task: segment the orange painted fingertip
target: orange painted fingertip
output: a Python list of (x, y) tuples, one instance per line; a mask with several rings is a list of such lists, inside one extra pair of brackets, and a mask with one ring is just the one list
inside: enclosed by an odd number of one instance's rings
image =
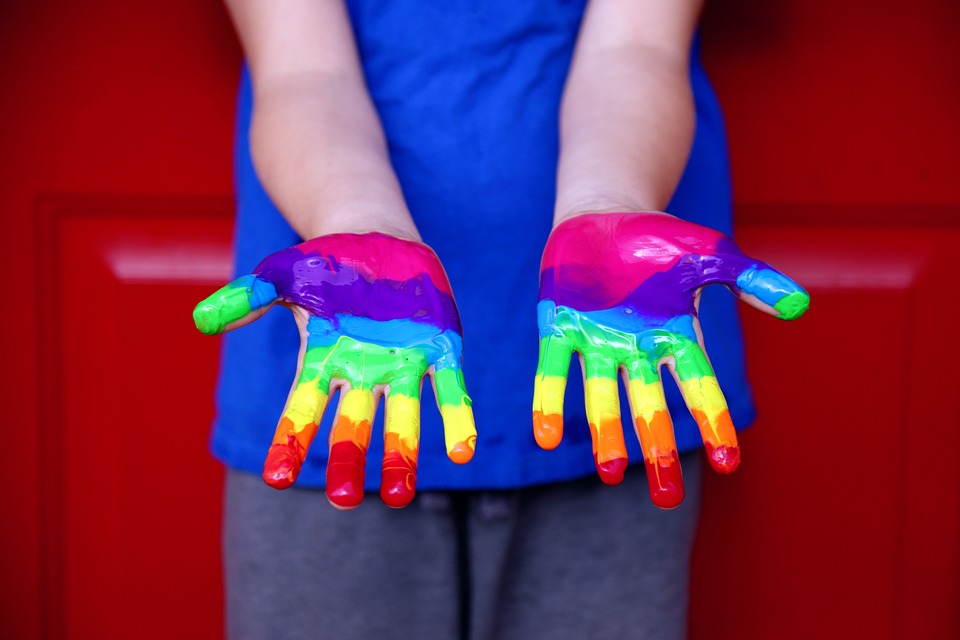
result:
[(552, 413), (545, 414), (539, 411), (534, 411), (533, 416), (535, 440), (540, 447), (546, 450), (553, 450), (559, 445), (562, 439), (563, 423), (563, 415)]
[(476, 436), (473, 436), (467, 440), (458, 442), (448, 451), (448, 456), (455, 464), (466, 464), (473, 458), (475, 451)]

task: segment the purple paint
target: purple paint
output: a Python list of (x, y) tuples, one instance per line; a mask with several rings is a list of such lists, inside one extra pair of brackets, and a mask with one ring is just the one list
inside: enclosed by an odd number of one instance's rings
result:
[(694, 314), (693, 292), (706, 284), (723, 283), (735, 289), (738, 275), (748, 266), (763, 264), (745, 257), (732, 240), (715, 231), (659, 213), (633, 213), (629, 214), (588, 214), (563, 222), (564, 233), (553, 233), (545, 251), (542, 264), (540, 297), (584, 312), (623, 306), (642, 311), (646, 317), (665, 319), (683, 314)]
[[(283, 300), (301, 307), (320, 317), (332, 320), (338, 314), (354, 315), (380, 321), (408, 319), (431, 324), (442, 331), (450, 329), (463, 334), (455, 304), (446, 280), (438, 286), (429, 272), (430, 265), (423, 266), (418, 274), (403, 280), (379, 277), (368, 268), (362, 270), (353, 264), (362, 263), (363, 255), (336, 258), (332, 253), (322, 253), (305, 243), (273, 254), (258, 265), (254, 272), (274, 285)], [(421, 244), (392, 239), (393, 262), (404, 262), (404, 273), (412, 274), (408, 258), (423, 259)], [(414, 256), (402, 256), (404, 247), (417, 248)], [(433, 260), (439, 264), (434, 253), (430, 252)], [(327, 236), (325, 240), (336, 239), (336, 236)]]

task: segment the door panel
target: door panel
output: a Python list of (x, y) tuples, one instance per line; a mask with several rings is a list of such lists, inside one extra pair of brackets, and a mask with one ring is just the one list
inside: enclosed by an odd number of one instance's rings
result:
[(738, 240), (748, 252), (765, 258), (809, 287), (814, 302), (805, 318), (786, 327), (746, 308), (741, 313), (748, 338), (748, 362), (759, 411), (758, 423), (743, 435), (743, 464), (730, 478), (708, 475), (703, 520), (695, 553), (692, 638), (951, 637), (960, 632), (950, 600), (960, 593), (956, 550), (960, 477), (952, 457), (958, 443), (957, 419), (948, 406), (956, 396), (956, 376), (947, 365), (960, 355), (960, 342), (948, 328), (960, 305), (945, 294), (953, 277), (949, 268), (960, 234), (951, 211), (941, 210), (943, 224), (910, 228), (751, 223), (740, 226)]
[(220, 634), (219, 521), (222, 471), (206, 450), (209, 426), (213, 416), (212, 389), (218, 358), (219, 339), (203, 338), (192, 326), (190, 311), (198, 299), (230, 278), (230, 199), (63, 197), (43, 200), (40, 215), (46, 242), (41, 252), (41, 288), (46, 294), (40, 308), (45, 338), (40, 424), (42, 459), (47, 462), (43, 495), (45, 568), (43, 590), (43, 617), (48, 637), (93, 638), (212, 638)]

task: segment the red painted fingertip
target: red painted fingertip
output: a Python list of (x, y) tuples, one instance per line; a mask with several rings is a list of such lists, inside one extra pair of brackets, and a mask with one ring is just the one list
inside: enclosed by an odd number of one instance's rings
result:
[(286, 489), (294, 483), (300, 471), (305, 451), (294, 435), (288, 435), (287, 443), (276, 443), (271, 446), (264, 464), (262, 476), (266, 484), (276, 489)]
[(672, 460), (663, 460), (659, 459), (655, 462), (645, 461), (651, 500), (658, 507), (662, 509), (673, 509), (681, 504), (685, 495), (681, 468), (676, 451), (672, 455)]
[(599, 462), (595, 456), (595, 462), (598, 473), (602, 481), (608, 485), (617, 485), (622, 482), (628, 462), (626, 458), (616, 458), (603, 462)]
[(334, 444), (331, 449), (327, 470), (327, 480), (326, 493), (329, 500), (334, 506), (343, 509), (349, 509), (354, 508), (362, 502), (364, 486), (365, 453), (356, 443), (349, 441), (342, 441)]
[(707, 442), (706, 447), (710, 463), (714, 470), (722, 474), (729, 474), (736, 470), (740, 463), (740, 448), (737, 446), (724, 445), (714, 446)]
[(382, 501), (388, 506), (394, 508), (401, 508), (407, 506), (412, 500), (415, 494), (416, 478), (416, 467), (412, 462), (404, 458), (399, 451), (386, 451), (384, 458), (380, 493)]

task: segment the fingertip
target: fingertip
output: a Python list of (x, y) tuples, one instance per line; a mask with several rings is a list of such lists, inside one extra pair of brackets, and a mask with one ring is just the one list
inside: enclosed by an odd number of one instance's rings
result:
[(271, 446), (264, 464), (262, 477), (266, 484), (277, 490), (286, 489), (293, 485), (300, 471), (303, 455), (302, 448), (294, 436), (289, 436), (287, 443), (276, 443)]
[(225, 324), (222, 320), (219, 308), (208, 300), (204, 300), (197, 305), (193, 311), (193, 318), (196, 328), (205, 335), (215, 335), (223, 331)]
[(396, 509), (403, 508), (409, 505), (415, 495), (414, 487), (409, 485), (406, 479), (402, 479), (392, 482), (384, 481), (381, 485), (380, 495), (383, 502), (386, 506)]
[(802, 289), (800, 289), (782, 297), (773, 307), (778, 313), (778, 318), (784, 320), (794, 320), (800, 317), (808, 310), (810, 303), (810, 297), (808, 293)]
[(448, 451), (448, 456), (450, 460), (457, 464), (465, 464), (471, 461), (475, 452), (475, 446), (476, 436), (474, 435), (466, 440), (458, 442)]
[(549, 450), (555, 449), (560, 443), (562, 439), (563, 429), (563, 415), (552, 413), (545, 414), (540, 411), (534, 411), (533, 415), (534, 431), (535, 440), (542, 449)]
[(718, 445), (713, 445), (707, 442), (706, 447), (709, 461), (712, 468), (719, 473), (726, 475), (734, 472), (740, 464), (740, 448), (735, 445), (724, 444)]
[(595, 458), (596, 467), (600, 478), (603, 483), (612, 486), (618, 485), (623, 481), (626, 468), (627, 468), (627, 459), (618, 457), (607, 460), (602, 462)]
[(685, 496), (685, 491), (682, 476), (682, 472), (678, 454), (676, 450), (672, 450), (659, 456), (654, 460), (645, 460), (646, 470), (651, 500), (655, 506), (661, 509), (668, 510), (678, 507), (682, 502)]

